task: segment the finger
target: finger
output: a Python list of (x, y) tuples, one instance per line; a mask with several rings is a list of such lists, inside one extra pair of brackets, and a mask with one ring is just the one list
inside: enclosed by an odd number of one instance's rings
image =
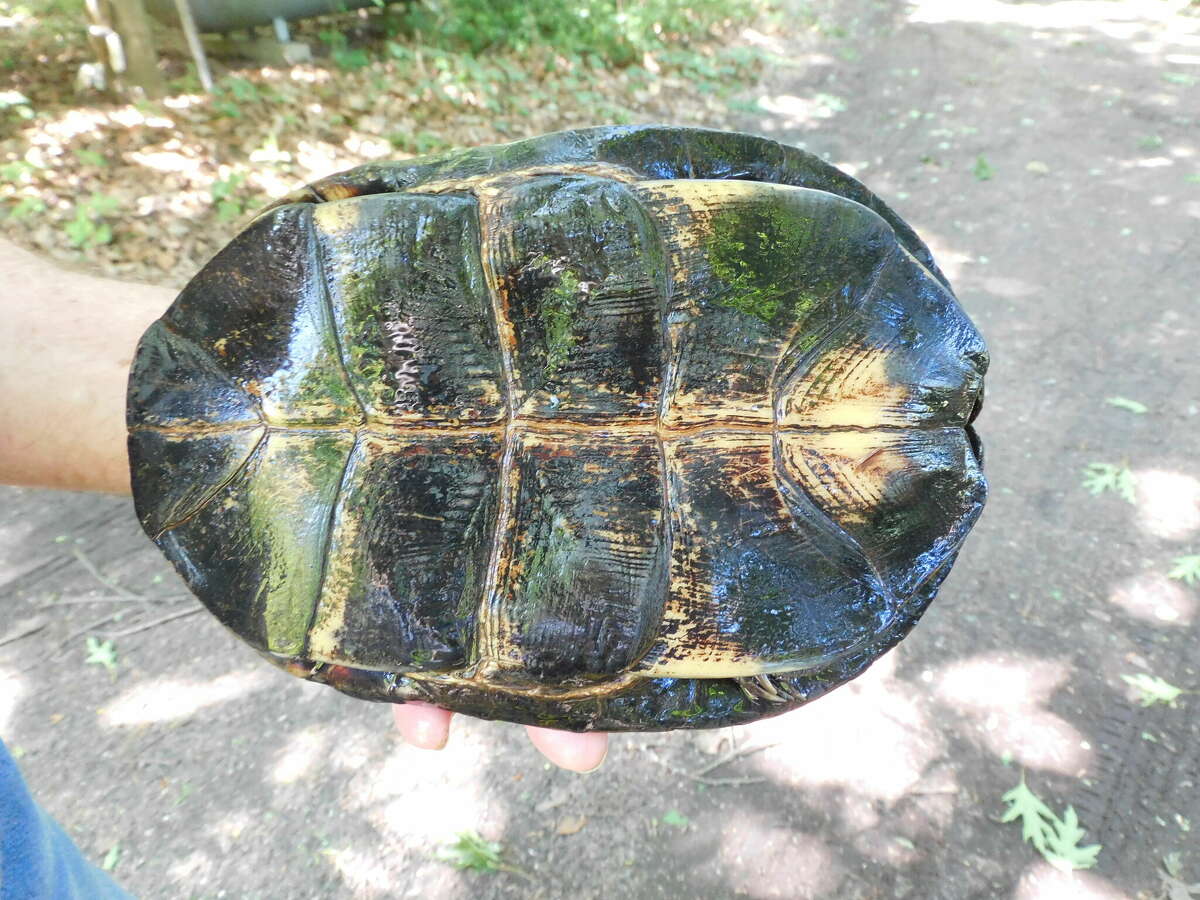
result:
[(396, 725), (406, 743), (423, 749), (438, 750), (443, 748), (447, 741), (452, 712), (421, 701), (411, 701), (403, 704), (394, 704), (392, 708)]
[(606, 756), (608, 744), (608, 734), (597, 732), (575, 733), (532, 726), (526, 726), (529, 737), (534, 746), (551, 762), (562, 768), (578, 772), (590, 772), (599, 767)]

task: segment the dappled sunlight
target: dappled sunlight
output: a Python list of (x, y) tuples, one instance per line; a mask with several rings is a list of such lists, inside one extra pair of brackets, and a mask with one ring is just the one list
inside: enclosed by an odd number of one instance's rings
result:
[(970, 254), (954, 248), (945, 240), (923, 223), (913, 222), (913, 228), (919, 228), (922, 238), (929, 248), (939, 267), (952, 285), (963, 276), (963, 266), (975, 262), (975, 258)]
[(984, 276), (975, 280), (974, 284), (980, 289), (988, 293), (1007, 299), (1020, 299), (1033, 296), (1043, 292), (1044, 288), (1018, 278), (1002, 276)]
[(117, 697), (101, 711), (101, 722), (109, 727), (149, 724), (182, 720), (209, 706), (234, 700), (268, 687), (275, 683), (272, 672), (259, 667), (223, 675), (207, 682), (187, 681), (176, 679), (157, 679), (137, 686)]
[(143, 151), (131, 151), (127, 157), (134, 162), (157, 171), (182, 173), (191, 175), (196, 173), (209, 164), (207, 160), (201, 158), (194, 149), (185, 148), (180, 141), (174, 139), (164, 144), (158, 149)]
[(828, 95), (818, 94), (812, 97), (804, 97), (792, 95), (761, 96), (758, 100), (758, 106), (765, 111), (777, 116), (786, 118), (788, 126), (793, 127), (797, 124), (815, 119), (827, 119), (832, 117), (839, 111), (837, 102)]
[(295, 152), (295, 160), (300, 170), (298, 174), (302, 181), (308, 182), (357, 165), (359, 160), (331, 143), (321, 141), (301, 140), (296, 143)]
[(8, 734), (15, 711), (20, 700), (27, 691), (24, 679), (13, 669), (0, 669), (0, 738)]
[(847, 873), (835, 854), (822, 838), (772, 822), (760, 813), (742, 807), (729, 816), (721, 830), (720, 858), (730, 891), (754, 898), (786, 898), (792, 900), (831, 897)]
[(1179, 540), (1187, 538), (1200, 529), (1200, 480), (1184, 474), (1159, 470), (1141, 470), (1135, 472), (1138, 524), (1141, 529), (1156, 537), (1172, 540)]
[(238, 811), (227, 814), (216, 823), (209, 827), (208, 831), (215, 839), (223, 852), (228, 852), (236, 847), (243, 835), (248, 829), (252, 829), (260, 820), (260, 814), (252, 814), (247, 811)]
[(289, 784), (311, 775), (316, 767), (325, 763), (325, 753), (330, 741), (330, 726), (310, 726), (291, 735), (284, 746), (277, 754), (271, 777), (278, 784)]
[(841, 786), (856, 793), (892, 803), (918, 783), (930, 762), (946, 750), (940, 730), (932, 726), (919, 701), (923, 692), (895, 678), (897, 651), (893, 650), (874, 664), (864, 675), (817, 702), (789, 714), (747, 725), (746, 732), (755, 743), (779, 742), (759, 757), (782, 782), (796, 786), (816, 787)]
[(168, 870), (168, 874), (173, 883), (182, 886), (190, 886), (197, 883), (211, 883), (215, 878), (217, 867), (216, 863), (210, 854), (197, 850), (171, 865)]
[(364, 135), (351, 132), (343, 143), (349, 153), (358, 158), (368, 160), (386, 159), (396, 155), (389, 140), (369, 135)]
[(1014, 892), (1013, 900), (1133, 900), (1130, 896), (1099, 875), (1082, 871), (1064, 872), (1040, 860), (1025, 870)]
[(1140, 39), (1141, 48), (1152, 49), (1157, 43), (1148, 39), (1147, 26), (1152, 24), (1184, 34), (1195, 27), (1194, 23), (1177, 12), (1183, 5), (1162, 0), (1058, 0), (1052, 3), (1036, 4), (995, 0), (912, 0), (909, 20), (915, 23), (942, 24), (953, 22), (973, 24), (1014, 25), (1037, 29), (1065, 30), (1073, 33), (1082, 28), (1092, 29), (1108, 37), (1120, 40)]
[[(385, 755), (365, 758), (362, 765), (346, 767), (352, 773), (347, 780), (342, 802), (346, 808), (365, 811), (366, 816), (381, 833), (385, 844), (401, 840), (407, 845), (423, 841), (433, 845), (458, 832), (469, 829), (482, 830), (503, 825), (503, 817), (498, 811), (490, 816), (489, 792), (480, 780), (487, 768), (481, 762), (498, 751), (495, 742), (485, 742), (485, 735), (505, 726), (494, 723), (472, 722), (457, 718), (446, 748), (436, 753), (406, 745), (397, 734)], [(362, 759), (362, 753), (353, 752), (354, 738), (339, 738), (338, 751), (349, 755), (349, 760)]]
[(1009, 754), (1024, 765), (1078, 777), (1091, 761), (1091, 748), (1080, 731), (1064, 719), (1045, 708), (1055, 694), (1069, 679), (1072, 670), (1065, 662), (1013, 654), (996, 653), (983, 655), (949, 664), (933, 675), (935, 696), (973, 721), (974, 730), (967, 734), (997, 755)]
[(394, 896), (395, 873), (373, 856), (346, 847), (323, 849), (320, 853), (333, 867), (343, 879), (346, 888), (359, 897)]
[(1136, 618), (1159, 625), (1163, 624), (1186, 626), (1194, 621), (1200, 600), (1194, 591), (1187, 591), (1181, 582), (1173, 580), (1160, 573), (1146, 572), (1132, 577), (1118, 584), (1109, 595), (1109, 602)]

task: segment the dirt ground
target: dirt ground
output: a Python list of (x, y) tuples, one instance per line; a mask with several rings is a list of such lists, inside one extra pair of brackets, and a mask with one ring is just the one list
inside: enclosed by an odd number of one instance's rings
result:
[[(118, 881), (143, 898), (563, 898), (1166, 898), (1163, 857), (1174, 856), (1181, 881), (1200, 883), (1200, 696), (1143, 708), (1121, 675), (1149, 674), (1199, 690), (1200, 586), (1169, 578), (1174, 559), (1200, 550), (1200, 13), (1161, 0), (1075, 0), (1054, 2), (848, 2), (813, 6), (774, 50), (781, 58), (720, 122), (808, 147), (855, 174), (895, 207), (928, 241), (993, 351), (986, 408), (979, 422), (993, 495), (939, 599), (910, 637), (857, 681), (799, 712), (747, 727), (703, 733), (615, 736), (606, 765), (584, 777), (547, 766), (514, 726), (457, 719), (448, 749), (433, 754), (402, 745), (384, 710), (274, 672), (206, 616), (189, 616), (113, 640), (119, 658), (115, 678), (85, 659), (85, 636), (123, 626), (97, 620), (138, 602), (48, 604), (120, 595), (113, 584), (159, 599), (179, 594), (179, 580), (140, 532), (128, 500), (11, 489), (0, 492), (0, 638), (10, 624), (49, 615), (41, 631), (0, 646), (0, 729), (37, 795), (97, 863), (108, 857)], [(1000, 815), (1020, 777), (1056, 810), (1073, 804), (1090, 842), (1103, 844), (1096, 869), (1067, 875), (1048, 866)], [(437, 859), (440, 847), (468, 828), (503, 844), (512, 871), (464, 873)], [(1133, 498), (1084, 490), (1084, 467), (1099, 461), (1132, 471)], [(1140, 401), (1144, 414), (1106, 402), (1112, 396)], [(156, 606), (156, 617), (189, 608), (179, 599)]]

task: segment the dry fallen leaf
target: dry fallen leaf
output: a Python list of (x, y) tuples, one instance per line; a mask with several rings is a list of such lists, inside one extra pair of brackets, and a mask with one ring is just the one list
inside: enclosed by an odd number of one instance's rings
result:
[(577, 833), (584, 827), (586, 820), (585, 816), (580, 815), (578, 816), (567, 816), (560, 820), (555, 830), (556, 834), (563, 836), (569, 836)]

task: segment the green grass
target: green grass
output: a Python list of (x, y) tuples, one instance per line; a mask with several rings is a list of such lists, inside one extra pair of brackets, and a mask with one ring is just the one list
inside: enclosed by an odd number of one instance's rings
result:
[(399, 28), (412, 34), (426, 45), (478, 54), (491, 49), (526, 50), (538, 45), (554, 47), (563, 57), (595, 57), (610, 65), (625, 66), (639, 61), (645, 53), (652, 53), (682, 40), (703, 38), (724, 21), (753, 19), (758, 9), (748, 0), (698, 0), (685, 4), (669, 0), (641, 0), (638, 4), (615, 0), (422, 0), (405, 9), (399, 20)]

